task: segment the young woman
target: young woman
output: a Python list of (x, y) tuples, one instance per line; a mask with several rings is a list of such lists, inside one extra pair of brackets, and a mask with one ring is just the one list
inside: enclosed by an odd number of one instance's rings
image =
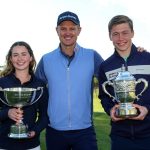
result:
[[(0, 149), (15, 150), (25, 150), (29, 149), (34, 150), (40, 150), (40, 138), (39, 140), (40, 133), (47, 125), (48, 124), (47, 113), (47, 101), (48, 97), (47, 90), (45, 84), (34, 76), (34, 70), (36, 63), (31, 47), (25, 42), (21, 41), (17, 42), (15, 42), (11, 47), (6, 58), (6, 66), (2, 72), (1, 71), (0, 86), (2, 89), (7, 88), (21, 87), (24, 88), (34, 88), (43, 87), (43, 93), (39, 100), (35, 103), (32, 105), (23, 107), (21, 110), (17, 108), (7, 106), (1, 102), (0, 103)], [(23, 119), (23, 123), (28, 125), (28, 129), (29, 133), (27, 138), (21, 138), (19, 139), (15, 138), (11, 138), (7, 135), (9, 134), (11, 125), (19, 122), (22, 118)], [(3, 93), (1, 90), (0, 95), (1, 99), (3, 99)]]

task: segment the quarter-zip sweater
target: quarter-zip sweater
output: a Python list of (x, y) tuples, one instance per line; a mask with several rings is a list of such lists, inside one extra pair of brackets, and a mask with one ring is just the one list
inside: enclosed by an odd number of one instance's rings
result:
[[(34, 131), (36, 132), (36, 136), (33, 138), (21, 139), (17, 139), (9, 138), (8, 135), (10, 131), (10, 126), (13, 124), (15, 124), (15, 121), (11, 120), (8, 116), (8, 111), (11, 107), (8, 106), (4, 104), (0, 101), (0, 149), (15, 150), (25, 150), (37, 147), (39, 144), (40, 146), (40, 141), (39, 136), (41, 131), (47, 126), (48, 122), (47, 113), (47, 109), (48, 93), (44, 83), (33, 75), (29, 81), (23, 84), (21, 84), (20, 80), (15, 77), (14, 74), (10, 74), (10, 75), (0, 78), (0, 86), (3, 90), (4, 88), (21, 87), (25, 87), (32, 88), (43, 87), (43, 94), (41, 98), (35, 103), (33, 105), (27, 106), (26, 106), (22, 108), (24, 113), (23, 118), (23, 123), (28, 125), (28, 130), (30, 131)], [(0, 98), (4, 100), (3, 92), (1, 90), (0, 94)], [(37, 94), (38, 95), (40, 94), (40, 90)]]
[(100, 65), (103, 60), (99, 54), (95, 51), (91, 49), (86, 49), (77, 45), (76, 46), (74, 52), (74, 56), (69, 64), (68, 62), (68, 58), (61, 52), (60, 47), (53, 51), (49, 53), (44, 55), (39, 63), (36, 71), (36, 75), (47, 83), (48, 83), (49, 96), (48, 113), (51, 127), (57, 130), (75, 130), (89, 128), (92, 124), (92, 83), (94, 75), (98, 74), (98, 69)]
[[(110, 97), (106, 94), (104, 92), (102, 88), (102, 84), (106, 81), (109, 80), (113, 82), (113, 81), (116, 77), (118, 73), (118, 71), (121, 71), (121, 67), (123, 63), (124, 64), (128, 70), (135, 78), (137, 81), (139, 78), (143, 78), (147, 80), (149, 84), (150, 84), (150, 58), (150, 53), (146, 52), (147, 51), (142, 52), (138, 52), (136, 47), (132, 43), (132, 47), (131, 52), (127, 60), (124, 59), (115, 51), (113, 55), (111, 56), (101, 64), (99, 72), (99, 87), (100, 91), (99, 93), (99, 97), (101, 100), (102, 105), (107, 114), (110, 115), (110, 111), (111, 109), (115, 104)], [(144, 120), (128, 120), (130, 119), (115, 122), (111, 121), (111, 135), (117, 135), (130, 138), (137, 138), (150, 137), (150, 113), (149, 111)], [(138, 101), (136, 100), (133, 102), (140, 105), (145, 106), (148, 110), (148, 112), (150, 109), (150, 85), (149, 86), (146, 91), (140, 96)], [(142, 84), (137, 84), (136, 89), (136, 95), (140, 93), (142, 90), (144, 85), (141, 83)], [(111, 86), (107, 86), (107, 90), (113, 95), (114, 95), (114, 90)]]

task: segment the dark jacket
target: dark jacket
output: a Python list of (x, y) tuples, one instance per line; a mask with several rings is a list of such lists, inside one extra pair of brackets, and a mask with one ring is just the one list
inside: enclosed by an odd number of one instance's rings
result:
[[(8, 136), (11, 125), (16, 123), (8, 117), (8, 111), (10, 107), (4, 104), (0, 101), (0, 148), (10, 150), (24, 150), (33, 148), (38, 146), (39, 144), (40, 146), (40, 141), (39, 136), (41, 131), (46, 127), (48, 123), (47, 112), (47, 104), (48, 98), (47, 89), (45, 85), (42, 81), (38, 79), (33, 75), (29, 81), (23, 84), (21, 84), (20, 80), (16, 78), (13, 74), (10, 74), (10, 75), (0, 78), (0, 86), (2, 89), (6, 88), (17, 87), (26, 87), (31, 88), (44, 87), (43, 94), (41, 98), (35, 103), (32, 105), (26, 106), (22, 108), (24, 112), (23, 121), (23, 123), (28, 125), (28, 130), (30, 131), (32, 130), (36, 132), (36, 136), (34, 138), (24, 139), (17, 139), (9, 138)], [(1, 90), (0, 94), (0, 98), (4, 99), (3, 93)]]
[[(117, 72), (121, 67), (123, 63), (129, 71), (136, 79), (143, 78), (147, 80), (149, 84), (150, 84), (150, 58), (150, 53), (146, 52), (147, 51), (141, 52), (143, 53), (137, 51), (137, 49), (133, 44), (132, 47), (130, 55), (126, 61), (115, 51), (113, 55), (111, 56), (101, 64), (99, 72), (99, 90), (100, 88), (99, 95), (100, 100), (101, 98), (101, 103), (104, 109), (109, 116), (110, 114), (110, 110), (115, 104), (109, 96), (105, 94), (103, 90), (102, 89), (102, 85), (105, 81), (109, 80), (113, 81), (117, 75)], [(117, 135), (125, 137), (133, 138), (137, 138), (150, 137), (150, 111), (143, 121), (131, 120), (126, 120), (114, 122), (111, 121), (111, 135)], [(150, 109), (150, 85), (148, 86), (147, 90), (140, 96), (138, 101), (136, 100), (133, 102), (146, 107), (149, 111)], [(143, 88), (143, 84), (138, 84), (136, 87), (136, 95), (140, 93)], [(111, 86), (107, 86), (107, 90), (113, 95), (114, 95), (113, 89)]]

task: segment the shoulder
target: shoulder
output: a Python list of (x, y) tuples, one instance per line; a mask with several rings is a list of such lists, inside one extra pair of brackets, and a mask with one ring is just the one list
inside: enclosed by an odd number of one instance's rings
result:
[(9, 74), (9, 75), (2, 77), (0, 77), (0, 82), (7, 82), (7, 84), (9, 80), (12, 80), (13, 76), (14, 75)]
[(150, 57), (150, 52), (146, 51), (142, 51), (144, 52), (137, 52), (139, 55), (147, 57)]
[(141, 62), (143, 61), (147, 62), (146, 61), (150, 63), (150, 52), (146, 51), (142, 51), (144, 52), (137, 52), (137, 58), (135, 58), (139, 60), (140, 58)]
[(89, 53), (94, 53), (96, 51), (94, 49), (88, 48), (83, 47), (78, 45), (78, 47), (77, 48), (81, 50), (79, 51), (83, 51)]
[(80, 50), (81, 51), (87, 53), (93, 54), (94, 55), (102, 57), (100, 55), (95, 49), (82, 47), (78, 45), (78, 47)]
[(36, 76), (34, 75), (32, 75), (33, 80), (32, 80), (35, 86), (41, 86), (45, 87), (46, 86), (45, 82)]
[(53, 62), (56, 58), (59, 58), (60, 54), (59, 56), (60, 52), (59, 48), (57, 49), (56, 49), (43, 55), (40, 61), (40, 65), (41, 64), (49, 62)]
[(54, 50), (47, 53), (42, 56), (43, 59), (44, 57), (44, 59), (52, 56), (58, 53), (59, 51), (58, 47), (57, 49)]
[(4, 77), (1, 77), (0, 80), (0, 87), (4, 88), (9, 86), (13, 84), (15, 80), (13, 76), (14, 75), (8, 75)]
[(116, 58), (115, 54), (112, 54), (112, 55), (103, 61), (101, 65), (104, 66), (110, 65), (116, 61), (117, 60), (117, 56)]

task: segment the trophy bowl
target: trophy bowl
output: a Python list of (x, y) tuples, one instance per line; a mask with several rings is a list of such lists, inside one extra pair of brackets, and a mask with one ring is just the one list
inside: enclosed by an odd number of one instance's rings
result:
[[(32, 105), (33, 103), (37, 102), (42, 95), (43, 93), (43, 87), (34, 88), (18, 87), (14, 87), (10, 88), (3, 88), (5, 89), (0, 88), (0, 91), (3, 92), (4, 98), (5, 99), (0, 98), (1, 101), (5, 104), (9, 106), (14, 107), (21, 109), (23, 107), (28, 105)], [(11, 125), (10, 130), (10, 132), (8, 136), (11, 138), (21, 139), (22, 138), (28, 138), (28, 125), (25, 125), (21, 119), (19, 123)], [(38, 90), (39, 92), (39, 93), (37, 92)]]
[[(116, 114), (115, 112), (116, 117), (126, 118), (133, 117), (138, 115), (138, 109), (134, 107), (133, 106), (132, 104), (134, 103), (135, 99), (139, 100), (139, 96), (141, 96), (143, 92), (147, 89), (148, 85), (148, 83), (145, 79), (141, 78), (139, 78), (136, 82), (136, 80), (132, 74), (129, 71), (125, 70), (124, 64), (121, 69), (121, 72), (119, 72), (117, 77), (112, 81), (114, 82), (109, 81), (105, 81), (102, 85), (104, 92), (111, 97), (114, 102), (116, 101), (119, 105), (119, 106), (116, 110)], [(137, 84), (142, 83), (143, 81), (144, 86), (142, 91), (139, 94), (135, 95), (136, 89)], [(116, 96), (111, 95), (106, 89), (107, 85), (110, 86), (112, 86), (114, 90), (114, 95)]]

